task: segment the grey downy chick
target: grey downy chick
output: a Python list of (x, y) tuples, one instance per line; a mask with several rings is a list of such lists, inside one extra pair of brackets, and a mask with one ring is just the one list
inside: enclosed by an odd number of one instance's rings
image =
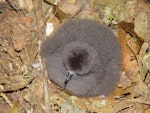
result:
[(48, 38), (43, 42), (41, 47), (40, 54), (44, 60), (47, 72), (50, 80), (70, 93), (74, 95), (82, 97), (97, 96), (102, 94), (107, 95), (113, 91), (116, 86), (118, 79), (119, 81), (119, 76), (121, 69), (121, 52), (119, 43), (117, 39), (110, 29), (104, 26), (99, 24), (97, 21), (85, 19), (80, 19), (78, 20), (70, 20), (63, 24), (53, 35)]

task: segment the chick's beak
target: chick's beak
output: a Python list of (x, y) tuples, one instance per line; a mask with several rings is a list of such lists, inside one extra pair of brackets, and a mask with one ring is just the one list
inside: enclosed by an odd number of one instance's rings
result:
[(72, 78), (72, 77), (76, 75), (71, 71), (67, 71), (67, 76), (66, 74), (67, 78), (65, 80), (64, 84), (66, 85)]

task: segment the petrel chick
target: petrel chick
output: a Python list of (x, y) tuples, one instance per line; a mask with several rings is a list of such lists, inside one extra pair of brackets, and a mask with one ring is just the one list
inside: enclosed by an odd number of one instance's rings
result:
[(92, 20), (84, 19), (73, 19), (66, 22), (56, 30), (54, 34), (46, 39), (41, 46), (40, 54), (44, 60), (47, 72), (50, 80), (68, 92), (76, 96), (82, 97), (86, 97), (102, 95), (108, 95), (113, 91), (116, 86), (119, 79), (121, 68), (121, 48), (117, 38), (115, 36), (110, 29), (96, 21)]

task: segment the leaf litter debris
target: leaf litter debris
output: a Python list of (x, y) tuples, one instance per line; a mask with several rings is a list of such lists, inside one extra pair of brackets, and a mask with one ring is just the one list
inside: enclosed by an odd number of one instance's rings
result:
[[(146, 0), (133, 0), (129, 1), (123, 0), (89, 0), (91, 1), (83, 0), (44, 0), (45, 1), (39, 0), (34, 1), (30, 0), (26, 1), (18, 0), (10, 1), (12, 0), (0, 0), (0, 72), (0, 113), (12, 113), (18, 111), (18, 113), (32, 112), (35, 113), (48, 113), (53, 112), (64, 113), (68, 112), (83, 113), (128, 113), (132, 112), (143, 113), (149, 113), (150, 109), (150, 54), (149, 50), (150, 40), (150, 3)], [(47, 23), (53, 23), (54, 28), (53, 31), (58, 27), (60, 23), (72, 18), (89, 18), (98, 20), (103, 23), (112, 27), (119, 40), (122, 47), (122, 53), (123, 57), (122, 64), (122, 72), (120, 76), (120, 81), (118, 82), (118, 86), (113, 93), (108, 96), (87, 98), (80, 98), (70, 95), (49, 81), (47, 78), (42, 61), (38, 54), (41, 41), (46, 38), (45, 31), (45, 27)], [(38, 69), (33, 67), (34, 64), (38, 65)]]

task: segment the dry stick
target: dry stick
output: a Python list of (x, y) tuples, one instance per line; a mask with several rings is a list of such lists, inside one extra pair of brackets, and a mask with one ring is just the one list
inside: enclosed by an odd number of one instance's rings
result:
[(130, 40), (129, 40), (126, 45), (128, 46), (130, 50), (133, 54), (138, 64), (138, 56), (137, 55), (133, 50), (130, 44)]
[[(43, 81), (43, 89), (44, 97), (45, 111), (46, 113), (50, 113), (51, 110), (49, 104), (50, 106), (50, 100), (49, 102), (50, 99), (48, 87), (48, 81), (47, 76), (48, 78), (46, 71), (45, 72), (45, 67), (42, 65), (44, 64), (40, 56), (39, 55), (38, 53), (38, 57), (42, 71)], [(39, 47), (38, 50), (40, 51), (41, 44), (41, 40), (39, 39), (42, 39), (43, 35), (39, 35), (42, 37), (39, 37), (38, 46)], [(45, 21), (44, 24), (42, 27), (43, 29), (45, 27), (46, 23)], [(45, 29), (44, 30), (45, 32)]]
[[(50, 100), (49, 102), (50, 99), (48, 87), (48, 80), (46, 76), (44, 76), (44, 81), (43, 85), (44, 89), (44, 93), (45, 107), (46, 113), (50, 113)], [(45, 71), (45, 73), (46, 73), (46, 72)]]
[[(50, 113), (50, 109), (51, 111), (49, 104), (50, 106), (50, 100), (49, 102), (50, 99), (48, 87), (48, 81), (47, 76), (48, 78), (47, 73), (45, 70), (45, 67), (43, 66), (43, 62), (40, 56), (38, 56), (38, 57), (42, 71), (43, 79), (44, 77), (43, 82), (43, 91), (44, 95), (45, 109), (46, 113)], [(39, 49), (40, 51), (40, 47), (41, 43), (39, 40)]]
[[(50, 113), (50, 109), (49, 106), (50, 104), (49, 99), (49, 95), (47, 81), (49, 79), (46, 78), (44, 69), (42, 64), (43, 64), (40, 56), (38, 56), (39, 61), (42, 69), (42, 74), (44, 78), (43, 81), (43, 91), (44, 95), (45, 107), (45, 111), (46, 113)], [(37, 13), (37, 12), (38, 11), (34, 10), (37, 24), (38, 28), (38, 30), (37, 28), (38, 32), (37, 36), (39, 40), (38, 47), (39, 45), (39, 49), (38, 49), (40, 52), (40, 47), (41, 43), (40, 40), (42, 37), (44, 33), (45, 29), (44, 26), (45, 28), (45, 24), (42, 25), (40, 29), (38, 25), (39, 24), (38, 21), (37, 16), (38, 18)], [(44, 20), (45, 19), (42, 19), (43, 23), (45, 23)], [(34, 8), (35, 10), (35, 1), (34, 3)], [(42, 16), (43, 15), (43, 11), (41, 8), (42, 12)], [(44, 2), (42, 1), (41, 1), (42, 3)], [(42, 4), (41, 4), (42, 6), (44, 5)], [(40, 32), (41, 31), (43, 32)]]
[[(43, 62), (40, 56), (39, 57), (40, 64), (42, 68), (42, 74), (44, 78), (43, 81), (43, 89), (44, 97), (45, 107), (45, 111), (46, 113), (50, 113), (51, 110), (49, 104), (50, 106), (50, 101), (48, 100), (50, 100), (48, 87), (48, 83), (47, 74), (45, 70), (44, 72), (45, 68), (43, 65)], [(43, 34), (39, 35), (42, 37), (39, 37), (39, 52), (40, 50), (41, 42), (40, 38), (41, 40), (44, 34), (44, 31)], [(43, 19), (44, 22), (42, 23), (44, 23), (41, 29), (42, 30), (43, 28), (45, 32), (45, 27), (47, 19)]]
[(0, 93), (1, 95), (8, 104), (12, 107), (13, 105), (9, 99), (4, 93)]
[[(33, 5), (34, 9), (35, 17), (37, 17), (37, 13), (35, 7), (36, 9), (35, 2), (34, 0), (33, 1)], [(37, 30), (38, 28), (38, 22), (37, 18), (35, 19), (37, 24)]]

